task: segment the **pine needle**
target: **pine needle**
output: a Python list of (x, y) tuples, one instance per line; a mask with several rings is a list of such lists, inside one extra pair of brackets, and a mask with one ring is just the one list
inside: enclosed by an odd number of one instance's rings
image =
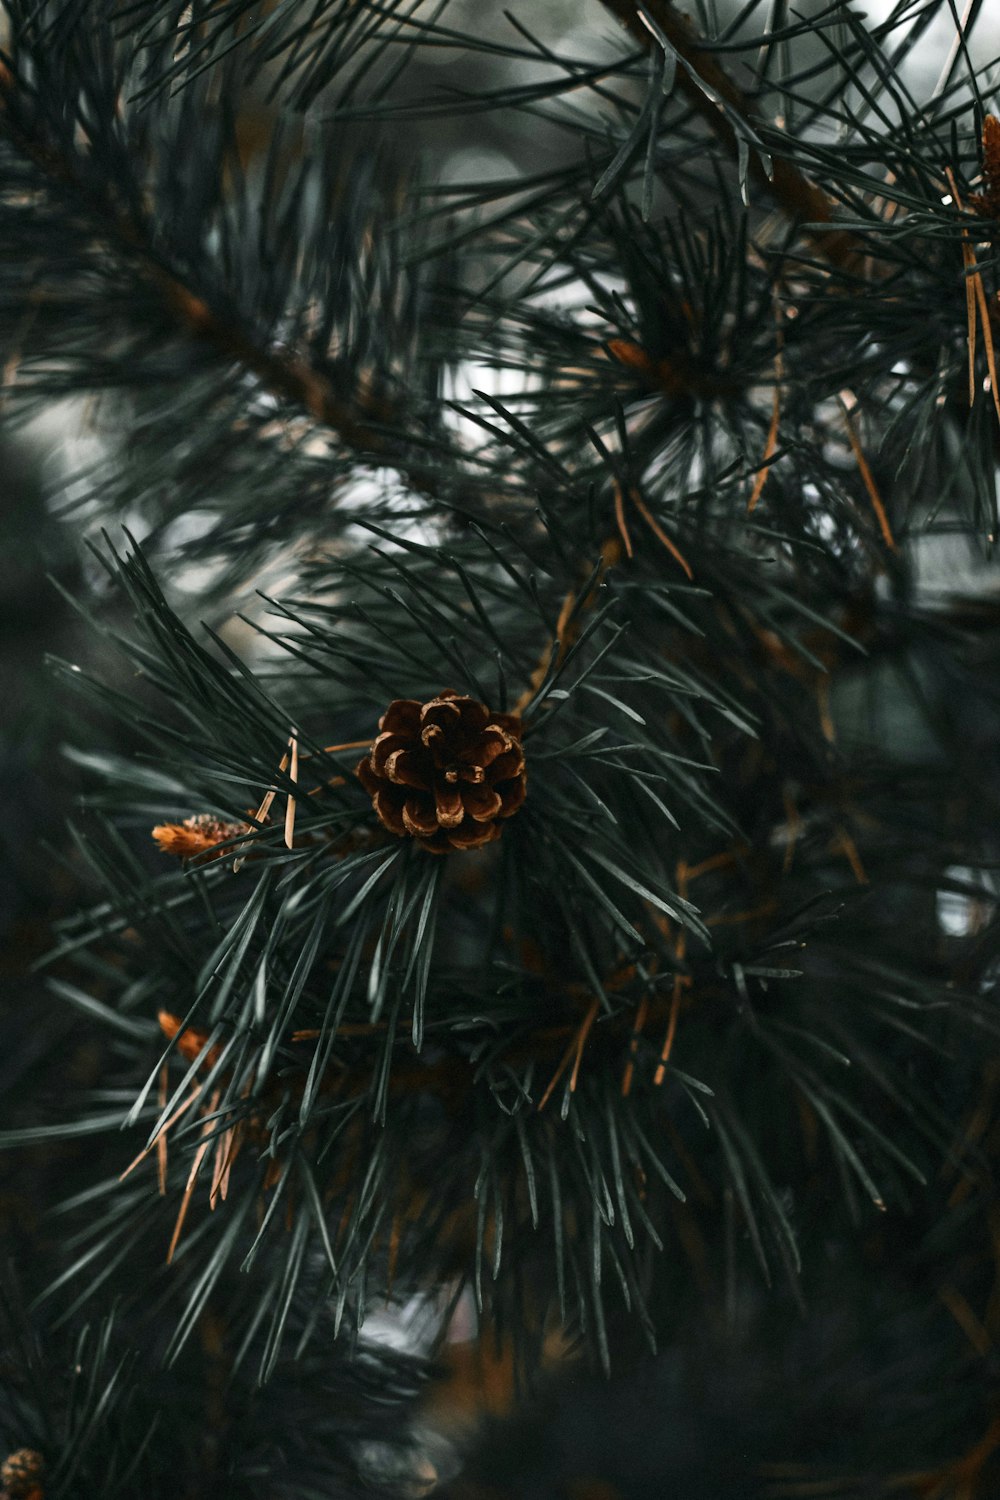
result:
[[(166, 1193), (168, 1158), (168, 1146), (166, 1133), (161, 1131), (156, 1139), (158, 1191), (162, 1198)], [(164, 1063), (160, 1071), (158, 1094), (158, 1104), (161, 1115), (166, 1105), (168, 1084), (168, 1065)]]
[[(968, 236), (968, 230), (962, 230), (962, 249), (968, 330), (967, 336), (969, 364), (969, 406), (974, 407), (976, 395), (976, 380), (975, 361), (977, 337), (977, 310), (982, 323), (992, 399), (1000, 422), (1000, 390), (998, 386), (997, 369), (992, 326), (982, 273), (977, 269), (974, 251)], [(961, 211), (965, 211), (951, 167), (945, 169), (954, 202)]]
[(662, 1085), (665, 1075), (665, 1070), (670, 1058), (677, 1030), (683, 976), (677, 975), (674, 980), (667, 1030), (657, 1069), (654, 1078), (654, 1086)]
[(145, 1147), (119, 1176), (119, 1181), (123, 1181), (153, 1150), (157, 1149), (157, 1143), (169, 1130), (190, 1108), (200, 1096), (202, 1089), (202, 1085), (196, 1085), (186, 1099), (163, 1125), (155, 1140)]
[(616, 481), (614, 486), (615, 504), (615, 516), (618, 529), (627, 555), (630, 559), (634, 556), (633, 547), (625, 516), (623, 492), (620, 484)]
[(689, 580), (693, 580), (693, 571), (683, 555), (655, 519), (643, 500), (637, 488), (633, 486), (630, 490), (630, 497), (643, 518), (663, 545), (682, 568)]
[(972, 278), (983, 330), (992, 399), (997, 416), (1000, 422), (1000, 390), (998, 384), (994, 342), (991, 323), (982, 275), (977, 271)]
[(856, 403), (856, 399), (851, 391), (843, 391), (839, 397), (845, 414), (846, 430), (856, 462), (875, 514), (884, 540), (888, 548), (893, 551), (898, 550), (889, 522), (886, 510), (865, 455), (853, 426), (852, 410)]
[[(289, 849), (293, 849), (296, 805), (294, 793), (290, 793), (287, 798), (284, 831), (284, 842)], [(298, 778), (298, 744), (297, 737), (293, 735), (290, 741), (290, 778), (293, 784), (297, 784)]]
[(747, 515), (752, 514), (760, 498), (770, 472), (770, 461), (777, 448), (780, 419), (780, 391), (776, 383), (774, 394), (771, 420), (761, 462), (747, 506)]
[[(668, 1025), (657, 1069), (654, 1075), (654, 1086), (658, 1087), (662, 1085), (676, 1035), (679, 1014), (681, 994), (685, 983), (685, 976), (678, 972), (674, 977)], [(676, 867), (675, 878), (678, 895), (683, 899), (687, 898), (692, 871), (682, 860)], [(675, 945), (675, 956), (678, 964), (682, 963), (686, 955), (686, 928), (679, 927)]]
[(578, 1078), (579, 1068), (586, 1039), (597, 1013), (598, 1003), (596, 998), (592, 1003), (583, 1021), (571, 1039), (556, 1070), (545, 1091), (538, 1105), (538, 1113), (544, 1109), (555, 1088), (571, 1061), (575, 1059), (570, 1084), (570, 1092), (575, 1091)]
[(623, 1076), (622, 1087), (622, 1094), (625, 1098), (630, 1094), (639, 1042), (648, 1015), (649, 1005), (648, 995), (644, 995), (637, 1011), (630, 1044), (630, 1053)]
[(204, 1138), (196, 1150), (168, 1249), (166, 1260), (167, 1265), (171, 1264), (181, 1235), (197, 1179), (202, 1163), (211, 1143), (209, 1136), (214, 1123), (211, 1118), (217, 1107), (221, 1091), (216, 1088), (209, 1102), (207, 1113), (209, 1117), (205, 1122), (202, 1132)]
[(777, 448), (780, 422), (780, 392), (783, 373), (782, 334), (780, 316), (776, 306), (777, 340), (774, 367), (774, 390), (771, 419), (762, 459), (747, 506), (747, 515), (752, 514), (759, 500), (770, 472), (770, 462)]

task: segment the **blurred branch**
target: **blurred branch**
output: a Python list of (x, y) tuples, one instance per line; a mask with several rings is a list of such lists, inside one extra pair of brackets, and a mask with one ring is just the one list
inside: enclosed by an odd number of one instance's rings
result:
[[(746, 123), (753, 135), (767, 135), (769, 147), (773, 133), (758, 114), (751, 99), (738, 87), (685, 18), (668, 0), (602, 0), (605, 5), (647, 49), (672, 50), (680, 64), (676, 83), (688, 102), (735, 157), (740, 141), (724, 110), (724, 105)], [(833, 226), (833, 206), (824, 191), (791, 163), (775, 154), (769, 176), (758, 152), (750, 149), (748, 170), (756, 182), (770, 193), (792, 219), (831, 224), (829, 229), (810, 229), (810, 238), (831, 262), (851, 270), (864, 252), (855, 235)]]
[[(239, 321), (216, 308), (155, 250), (144, 223), (113, 200), (110, 191), (99, 195), (82, 187), (71, 162), (48, 142), (34, 136), (18, 117), (15, 81), (9, 69), (0, 62), (0, 128), (18, 151), (47, 179), (79, 200), (86, 213), (99, 221), (104, 236), (129, 259), (145, 281), (159, 291), (164, 306), (188, 334), (211, 343), (220, 354), (243, 365), (272, 394), (296, 403), (361, 454), (384, 455), (389, 445), (385, 437), (336, 393), (328, 377), (314, 368), (300, 354), (284, 353), (258, 343)], [(389, 412), (370, 413), (385, 419)]]

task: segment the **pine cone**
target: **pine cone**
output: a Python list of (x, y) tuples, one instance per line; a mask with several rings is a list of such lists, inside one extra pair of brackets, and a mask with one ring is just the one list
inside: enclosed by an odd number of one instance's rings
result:
[(448, 689), (427, 703), (406, 699), (393, 701), (383, 716), (370, 753), (361, 760), (355, 770), (382, 824), (397, 836), (410, 835), (432, 853), (478, 848), (500, 837), (502, 821), (516, 812), (524, 801), (526, 789), (525, 763), (521, 740), (522, 726), (519, 716), (492, 712), (482, 703)]
[(9, 1500), (28, 1500), (32, 1496), (42, 1497), (41, 1483), (45, 1472), (45, 1460), (38, 1451), (23, 1447), (11, 1454), (0, 1466), (0, 1487)]

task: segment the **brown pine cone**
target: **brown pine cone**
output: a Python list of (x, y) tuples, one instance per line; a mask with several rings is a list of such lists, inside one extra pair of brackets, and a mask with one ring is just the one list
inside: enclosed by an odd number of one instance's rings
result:
[(399, 836), (410, 835), (432, 853), (478, 848), (500, 837), (502, 820), (517, 812), (525, 799), (526, 781), (521, 719), (515, 715), (496, 713), (472, 698), (447, 690), (425, 704), (407, 699), (393, 701), (382, 718), (371, 750), (355, 769), (383, 826)]
[(41, 1482), (45, 1472), (45, 1460), (38, 1451), (27, 1448), (22, 1448), (9, 1455), (0, 1467), (0, 1486), (9, 1500), (29, 1500), (29, 1496), (42, 1496)]

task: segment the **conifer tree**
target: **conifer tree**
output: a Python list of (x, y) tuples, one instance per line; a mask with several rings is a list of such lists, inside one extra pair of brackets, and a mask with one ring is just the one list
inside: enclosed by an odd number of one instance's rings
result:
[[(86, 424), (89, 458), (46, 497), (84, 563), (70, 599), (83, 658), (50, 662), (80, 803), (50, 853), (66, 894), (41, 967), (51, 1004), (7, 1021), (33, 1049), (9, 1093), (2, 1170), (32, 1214), (10, 1214), (0, 1405), (6, 1499), (392, 1496), (888, 1496), (965, 1500), (1000, 1494), (996, 868), (1000, 616), (994, 575), (1000, 450), (1000, 27), (980, 0), (890, 0), (871, 16), (846, 3), (595, 0), (578, 12), (411, 0), (1, 0), (0, 189), (3, 420), (10, 433), (57, 409)], [(458, 1378), (503, 1392), (493, 1416), (455, 1438)], [(448, 162), (496, 163), (463, 181)]]

